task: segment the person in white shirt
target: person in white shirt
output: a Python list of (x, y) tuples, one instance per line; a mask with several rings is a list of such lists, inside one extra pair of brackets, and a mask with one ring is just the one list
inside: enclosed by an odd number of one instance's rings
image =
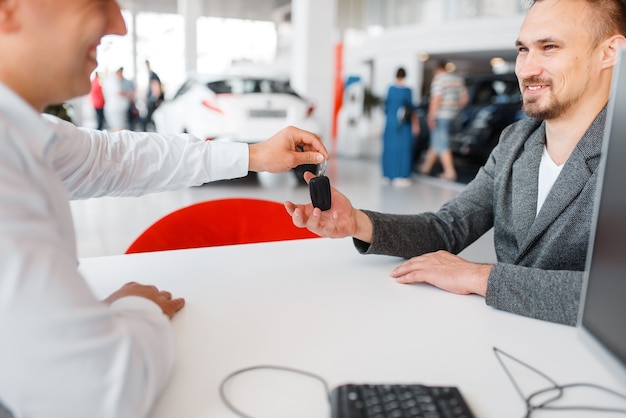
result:
[(8, 410), (15, 417), (82, 417), (146, 417), (168, 380), (173, 366), (174, 339), (169, 320), (184, 306), (184, 300), (154, 286), (130, 282), (103, 301), (97, 300), (79, 273), (75, 238), (68, 200), (107, 195), (130, 196), (202, 184), (215, 180), (244, 176), (250, 171), (281, 172), (301, 164), (316, 164), (329, 157), (319, 137), (291, 126), (260, 144), (211, 143), (186, 135), (162, 135), (124, 131), (110, 132), (83, 129), (49, 115), (40, 115), (45, 106), (90, 92), (90, 75), (97, 66), (96, 49), (104, 34), (125, 34), (126, 28), (116, 0), (22, 0), (0, 1), (0, 56), (12, 58), (0, 60), (0, 341), (0, 417)]

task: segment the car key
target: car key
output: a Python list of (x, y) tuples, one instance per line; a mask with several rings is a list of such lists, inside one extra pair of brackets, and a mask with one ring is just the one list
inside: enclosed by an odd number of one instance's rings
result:
[(327, 160), (325, 160), (318, 166), (317, 177), (312, 178), (309, 182), (309, 190), (313, 206), (318, 208), (323, 211), (330, 209), (331, 205), (331, 191), (329, 178), (325, 176), (325, 173), (327, 165)]

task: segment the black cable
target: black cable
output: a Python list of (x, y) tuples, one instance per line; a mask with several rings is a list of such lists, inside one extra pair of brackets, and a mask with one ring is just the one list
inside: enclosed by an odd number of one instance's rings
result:
[[(494, 354), (516, 390), (526, 405), (526, 411), (525, 418), (530, 418), (533, 411), (541, 410), (564, 411), (568, 410), (621, 413), (626, 414), (626, 409), (582, 405), (562, 406), (551, 405), (563, 397), (566, 389), (578, 387), (585, 387), (595, 389), (626, 400), (626, 395), (606, 387), (590, 383), (573, 383), (560, 385), (548, 375), (496, 347), (493, 347)], [(311, 377), (321, 382), (327, 395), (328, 402), (331, 403), (331, 392), (328, 383), (320, 376), (313, 373), (289, 367), (272, 365), (259, 365), (236, 370), (225, 377), (220, 384), (219, 390), (221, 399), (230, 410), (242, 418), (254, 418), (240, 410), (227, 398), (225, 391), (225, 386), (235, 376), (254, 370), (276, 370), (299, 374)], [(549, 382), (551, 386), (536, 391), (527, 396), (524, 395), (515, 378), (500, 356), (504, 356), (539, 375)], [(556, 391), (555, 395), (537, 405), (532, 404), (533, 399), (552, 391)]]
[[(626, 414), (626, 409), (617, 408), (599, 407), (583, 405), (563, 406), (555, 406), (550, 405), (562, 398), (566, 389), (577, 387), (586, 387), (596, 389), (617, 397), (626, 400), (626, 395), (606, 387), (600, 385), (589, 383), (575, 383), (560, 385), (551, 378), (537, 369), (503, 351), (493, 346), (494, 353), (514, 387), (526, 405), (526, 413), (525, 418), (530, 418), (533, 411), (542, 409), (545, 410), (560, 411), (571, 410), (584, 411), (622, 413)], [(552, 386), (542, 389), (536, 391), (527, 396), (524, 395), (511, 372), (503, 361), (501, 355), (505, 356), (539, 375), (552, 384)], [(554, 396), (544, 401), (538, 405), (532, 405), (532, 400), (536, 397), (551, 392), (552, 390), (557, 392)]]
[[(626, 409), (617, 408), (599, 407), (582, 405), (572, 406), (550, 406), (551, 400), (542, 404), (541, 408), (547, 410), (582, 410), (598, 412), (604, 412), (621, 413), (626, 414)], [(598, 390), (623, 399), (626, 400), (626, 395), (600, 385), (589, 383), (573, 383), (569, 384), (561, 385), (558, 387), (563, 390), (576, 387), (586, 387)], [(535, 392), (529, 395), (528, 400), (530, 401), (532, 397), (537, 396), (546, 391), (546, 389)]]
[(276, 370), (299, 374), (311, 377), (321, 382), (327, 395), (328, 401), (330, 404), (331, 392), (328, 383), (320, 376), (313, 373), (284, 366), (268, 365), (259, 365), (240, 369), (233, 372), (225, 377), (220, 384), (219, 390), (221, 399), (230, 410), (243, 418), (253, 418), (251, 415), (247, 415), (236, 407), (234, 405), (227, 397), (225, 391), (225, 386), (229, 380), (236, 376), (250, 371), (267, 369), (265, 370)]

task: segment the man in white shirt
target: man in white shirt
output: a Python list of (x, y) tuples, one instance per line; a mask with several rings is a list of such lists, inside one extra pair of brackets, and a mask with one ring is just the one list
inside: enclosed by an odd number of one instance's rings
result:
[(103, 301), (96, 300), (77, 269), (76, 243), (68, 200), (106, 195), (129, 196), (196, 185), (215, 180), (244, 176), (250, 171), (282, 172), (301, 164), (317, 164), (329, 156), (316, 135), (290, 127), (261, 144), (210, 143), (185, 135), (161, 135), (123, 131), (112, 133), (83, 129), (53, 117), (39, 115), (44, 106), (90, 92), (90, 75), (96, 67), (96, 48), (105, 34), (124, 34), (126, 30), (117, 2), (113, 0), (0, 0), (0, 67), (0, 339), (0, 403), (16, 417), (145, 417), (168, 380), (173, 364), (173, 335), (169, 321), (183, 306), (185, 301), (153, 286), (129, 283)]

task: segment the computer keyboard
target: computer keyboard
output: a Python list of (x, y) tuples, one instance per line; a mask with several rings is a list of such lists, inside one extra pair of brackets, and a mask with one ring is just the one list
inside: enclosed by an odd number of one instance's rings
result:
[(441, 387), (411, 384), (395, 384), (391, 385), (377, 384), (346, 384), (333, 389), (331, 396), (331, 418), (338, 418), (470, 418), (474, 417), (457, 387)]

